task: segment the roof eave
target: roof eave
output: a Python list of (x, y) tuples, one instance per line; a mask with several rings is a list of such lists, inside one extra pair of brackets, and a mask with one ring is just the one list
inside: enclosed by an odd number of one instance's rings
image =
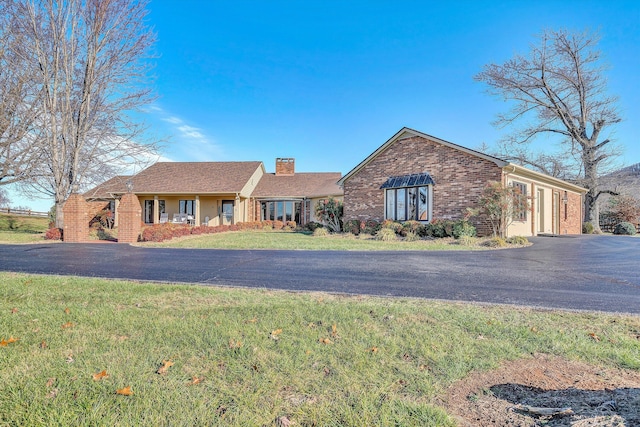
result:
[(521, 176), (534, 179), (572, 191), (582, 194), (588, 193), (588, 189), (551, 176), (540, 172), (535, 171), (513, 163), (508, 163), (503, 167), (503, 171), (507, 173), (516, 173)]

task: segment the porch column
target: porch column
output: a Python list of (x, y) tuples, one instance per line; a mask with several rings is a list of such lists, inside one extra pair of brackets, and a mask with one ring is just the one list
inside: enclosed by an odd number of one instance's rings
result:
[(234, 206), (234, 214), (232, 224), (236, 224), (238, 222), (242, 222), (238, 220), (241, 210), (240, 209), (240, 197), (238, 193), (236, 193), (235, 201)]
[(117, 228), (119, 223), (119, 211), (120, 199), (115, 198), (114, 213), (114, 228)]
[(201, 218), (200, 211), (200, 202), (199, 197), (197, 194), (195, 197), (195, 225), (197, 226), (201, 224), (200, 219)]
[(153, 215), (153, 222), (154, 224), (158, 224), (159, 222), (159, 203), (158, 196), (156, 195), (154, 196)]

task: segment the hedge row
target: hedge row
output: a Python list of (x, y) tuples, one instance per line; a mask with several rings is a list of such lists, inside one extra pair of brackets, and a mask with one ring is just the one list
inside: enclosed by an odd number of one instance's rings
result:
[(173, 238), (191, 235), (213, 234), (231, 231), (250, 230), (294, 230), (297, 225), (293, 220), (285, 223), (281, 221), (268, 221), (260, 221), (239, 223), (231, 225), (207, 226), (192, 226), (171, 223), (155, 224), (143, 227), (141, 240), (148, 242), (162, 242)]
[(437, 238), (452, 237), (457, 239), (463, 236), (476, 237), (476, 229), (472, 224), (465, 220), (451, 220), (433, 219), (430, 223), (426, 224), (416, 221), (411, 221), (399, 222), (388, 220), (382, 222), (378, 222), (373, 220), (363, 221), (354, 220), (346, 221), (343, 226), (344, 232), (351, 233), (357, 235), (361, 233), (375, 235), (382, 229), (391, 229), (398, 235), (405, 237), (409, 234), (421, 237), (433, 237)]

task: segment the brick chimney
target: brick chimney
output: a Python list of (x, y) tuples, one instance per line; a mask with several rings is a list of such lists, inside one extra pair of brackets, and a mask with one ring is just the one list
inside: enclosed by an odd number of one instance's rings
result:
[(294, 175), (295, 171), (295, 158), (276, 158), (276, 165), (275, 174), (276, 176), (287, 175)]

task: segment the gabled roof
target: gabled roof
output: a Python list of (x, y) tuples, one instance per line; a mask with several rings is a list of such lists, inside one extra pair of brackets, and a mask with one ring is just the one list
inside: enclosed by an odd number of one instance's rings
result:
[(453, 149), (458, 150), (495, 163), (498, 167), (503, 167), (509, 164), (507, 161), (455, 144), (435, 137), (415, 130), (407, 127), (404, 127), (372, 153), (354, 168), (340, 179), (338, 185), (342, 186), (348, 179), (354, 175), (361, 169), (392, 145), (398, 140), (408, 137), (417, 136), (428, 139)]
[(265, 169), (261, 161), (247, 161), (245, 162), (158, 162), (132, 177), (133, 185), (133, 192), (137, 194), (207, 194), (240, 193), (256, 171), (260, 168)]
[(121, 175), (112, 178), (84, 193), (83, 195), (87, 200), (113, 199), (115, 194), (121, 194), (126, 192), (126, 181), (132, 177), (129, 175)]
[(275, 198), (320, 197), (336, 195), (342, 195), (344, 191), (336, 184), (342, 175), (338, 172), (318, 173), (296, 173), (293, 175), (286, 175), (264, 174), (251, 197), (262, 198)]

